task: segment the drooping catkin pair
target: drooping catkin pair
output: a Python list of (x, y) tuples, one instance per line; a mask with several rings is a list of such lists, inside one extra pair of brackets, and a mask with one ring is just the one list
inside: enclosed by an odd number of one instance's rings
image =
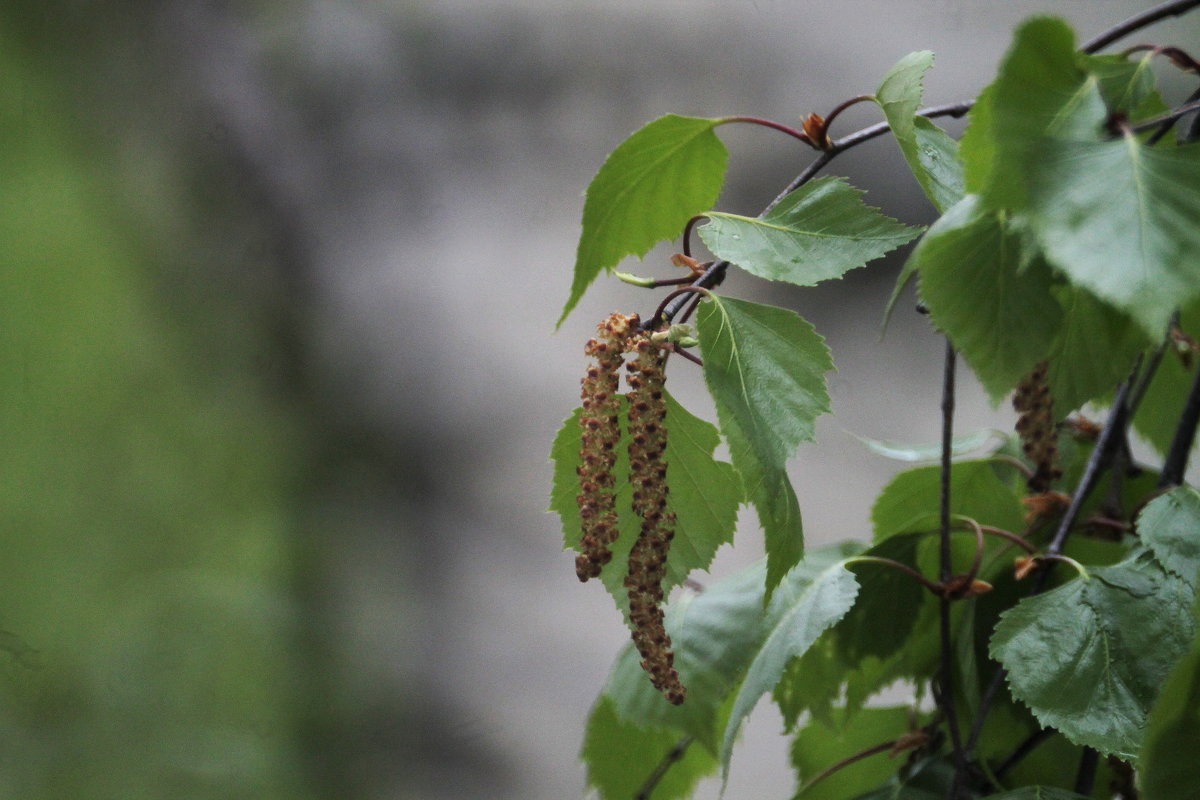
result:
[(661, 607), (668, 549), (674, 535), (675, 517), (668, 507), (664, 381), (666, 353), (640, 329), (638, 317), (613, 314), (598, 326), (599, 338), (588, 341), (584, 352), (597, 360), (589, 366), (582, 383), (580, 492), (577, 497), (582, 523), (581, 553), (576, 558), (576, 573), (582, 582), (599, 575), (602, 567), (611, 560), (610, 546), (618, 534), (613, 469), (620, 432), (618, 388), (620, 367), (627, 352), (636, 355), (627, 365), (629, 457), (632, 508), (641, 521), (639, 536), (631, 549), (624, 584), (628, 592), (633, 640), (653, 685), (675, 704), (683, 703), (686, 693), (673, 664), (674, 658)]
[(1024, 453), (1033, 462), (1035, 471), (1028, 481), (1029, 490), (1036, 493), (1046, 492), (1061, 475), (1057, 455), (1057, 436), (1053, 413), (1053, 403), (1047, 382), (1047, 361), (1041, 361), (1018, 383), (1012, 400), (1014, 409), (1019, 413), (1016, 429), (1021, 439)]

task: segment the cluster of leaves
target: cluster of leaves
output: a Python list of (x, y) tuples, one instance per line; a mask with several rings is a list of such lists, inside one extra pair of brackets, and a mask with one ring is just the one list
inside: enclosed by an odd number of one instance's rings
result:
[[(1200, 652), (1195, 609), (1200, 570), (1200, 494), (1181, 480), (1199, 408), (1189, 359), (1200, 319), (1200, 145), (1167, 132), (1195, 102), (1171, 110), (1157, 89), (1158, 49), (1103, 56), (1078, 50), (1073, 31), (1058, 18), (1035, 18), (1020, 26), (994, 80), (972, 105), (966, 133), (957, 142), (919, 111), (931, 52), (916, 52), (893, 66), (873, 95), (909, 169), (941, 217), (925, 232), (882, 215), (842, 178), (804, 175), (760, 217), (710, 210), (723, 183), (727, 155), (715, 128), (744, 118), (662, 117), (633, 134), (610, 155), (589, 187), (573, 284), (563, 318), (599, 274), (706, 219), (697, 234), (715, 257), (675, 306), (665, 304), (647, 326), (664, 327), (673, 313), (694, 311), (703, 375), (716, 407), (717, 426), (696, 418), (668, 395), (670, 506), (679, 523), (664, 586), (678, 586), (731, 540), (739, 505), (753, 505), (765, 534), (766, 560), (695, 591), (681, 588), (666, 608), (666, 623), (689, 699), (673, 707), (646, 682), (632, 647), (622, 652), (592, 712), (583, 749), (590, 784), (606, 798), (685, 796), (700, 777), (729, 768), (731, 750), (745, 719), (765, 694), (777, 703), (794, 738), (793, 759), (804, 798), (1044, 797), (1133, 796), (1135, 782), (1149, 798), (1200, 797), (1194, 749), (1200, 742)], [(912, 277), (932, 321), (998, 404), (1036, 367), (1060, 423), (1090, 402), (1112, 406), (1106, 425), (1061, 424), (1052, 492), (1030, 491), (1029, 466), (1015, 437), (1000, 437), (990, 456), (950, 461), (959, 448), (978, 449), (981, 437), (946, 438), (933, 452), (872, 442), (876, 450), (915, 460), (941, 452), (944, 463), (899, 472), (872, 507), (873, 541), (804, 551), (799, 507), (785, 465), (830, 407), (824, 376), (834, 365), (821, 336), (794, 312), (715, 293), (722, 270), (734, 266), (766, 279), (808, 287), (843, 274), (917, 238), (887, 311)], [(561, 514), (566, 547), (578, 548), (578, 411), (555, 438), (552, 510)], [(635, 534), (623, 441), (614, 466), (620, 533), (613, 562), (625, 560)], [(868, 701), (896, 681), (907, 681), (934, 701), (909, 708), (877, 708)], [(819, 167), (853, 143), (828, 139), (826, 121), (812, 115), (797, 136), (821, 151)], [(1167, 458), (1161, 469), (1131, 463), (1125, 438), (1130, 427)], [(618, 570), (601, 578), (628, 615)], [(1105, 469), (1111, 474), (1107, 492), (1090, 492)], [(723, 439), (730, 462), (713, 457)]]

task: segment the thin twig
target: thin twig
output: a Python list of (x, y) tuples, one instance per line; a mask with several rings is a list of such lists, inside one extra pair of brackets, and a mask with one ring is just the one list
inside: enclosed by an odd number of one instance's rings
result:
[[(946, 584), (952, 576), (951, 521), (951, 475), (953, 451), (953, 421), (955, 401), (956, 352), (947, 338), (945, 349), (942, 402), (942, 439), (939, 518), (940, 524), (940, 560), (939, 567), (941, 583)], [(955, 767), (955, 777), (950, 796), (951, 800), (956, 800), (963, 793), (967, 770), (967, 763), (955, 708), (954, 691), (951, 679), (953, 653), (951, 635), (951, 599), (944, 595), (939, 601), (940, 641), (940, 658), (938, 699), (949, 729)]]
[(1081, 755), (1074, 791), (1079, 794), (1090, 797), (1094, 786), (1096, 772), (1099, 760), (1099, 753), (1091, 747), (1085, 747)]
[(1159, 488), (1170, 488), (1182, 484), (1200, 418), (1200, 368), (1198, 368), (1164, 462), (1158, 483)]
[(651, 773), (643, 783), (634, 796), (634, 800), (649, 800), (651, 794), (670, 768), (682, 759), (693, 740), (692, 736), (684, 736), (675, 743), (659, 762)]
[(897, 739), (881, 743), (846, 757), (819, 772), (811, 780), (807, 781), (797, 789), (795, 796), (799, 797), (818, 783), (838, 771), (862, 759), (872, 755), (890, 750), (901, 740)]
[(1015, 748), (1013, 752), (1002, 761), (994, 771), (995, 778), (1002, 778), (1009, 771), (1047, 739), (1058, 732), (1052, 728), (1041, 728), (1029, 736)]
[(1093, 53), (1143, 27), (1170, 16), (1177, 16), (1195, 7), (1200, 5), (1200, 0), (1172, 0), (1133, 16), (1105, 31), (1083, 44), (1081, 48), (1084, 52)]

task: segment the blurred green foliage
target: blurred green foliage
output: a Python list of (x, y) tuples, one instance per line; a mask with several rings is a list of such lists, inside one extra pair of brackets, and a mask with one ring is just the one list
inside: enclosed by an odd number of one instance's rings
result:
[(302, 626), (291, 594), (297, 556), (291, 534), (303, 444), (302, 430), (282, 397), (247, 367), (263, 356), (262, 342), (236, 334), (245, 305), (211, 305), (212, 293), (197, 292), (204, 305), (181, 314), (163, 299), (162, 245), (141, 229), (112, 164), (92, 157), (79, 117), (41, 57), (0, 31), (0, 796), (28, 798), (304, 798), (308, 789), (297, 731), (303, 728)]

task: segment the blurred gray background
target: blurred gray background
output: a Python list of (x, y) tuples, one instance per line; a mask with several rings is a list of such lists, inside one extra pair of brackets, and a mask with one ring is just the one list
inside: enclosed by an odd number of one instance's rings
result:
[[(1016, 23), (1036, 11), (1064, 15), (1084, 38), (1150, 4), (1124, 1), (847, 0), (838, 3), (726, 0), (435, 2), (189, 2), (13, 2), (0, 16), (26, 85), (7, 89), (8, 101), (49, 107), (74, 162), (103, 170), (101, 205), (140, 249), (133, 290), (165, 330), (181, 330), (175, 350), (196, 396), (248, 386), (265, 420), (289, 420), (283, 436), (229, 463), (260, 455), (283, 477), (272, 560), (261, 570), (292, 610), (295, 625), (272, 629), (299, 676), (288, 706), (297, 734), (279, 745), (296, 754), (245, 796), (556, 799), (581, 796), (585, 777), (576, 757), (588, 711), (627, 635), (601, 586), (578, 584), (548, 504), (550, 439), (576, 403), (584, 339), (610, 310), (651, 312), (659, 295), (603, 277), (557, 333), (553, 329), (570, 283), (584, 188), (610, 149), (646, 121), (668, 112), (705, 116), (752, 114), (791, 123), (876, 87), (888, 67), (911, 50), (933, 49), (938, 59), (926, 82), (927, 104), (966, 100), (988, 81)], [(869, 502), (899, 465), (870, 454), (850, 434), (918, 443), (937, 439), (941, 345), (906, 299), (880, 341), (881, 312), (900, 264), (897, 257), (815, 289), (792, 291), (734, 274), (724, 291), (797, 309), (827, 337), (839, 370), (830, 376), (834, 409), (791, 465), (810, 543), (868, 535)], [(753, 215), (813, 156), (803, 145), (762, 128), (721, 127), (732, 161), (720, 208)], [(891, 140), (883, 138), (838, 157), (827, 173), (848, 176), (872, 204), (910, 224), (933, 219)], [(788, 797), (793, 787), (779, 720), (764, 704), (735, 752), (727, 798)], [(969, 375), (962, 375), (957, 429), (1011, 425), (1008, 409), (991, 409)], [(23, 636), (53, 665), (75, 657), (36, 610), (26, 611)], [(762, 556), (753, 516), (743, 514), (735, 549), (717, 556), (717, 576)], [(672, 364), (672, 389), (695, 413), (712, 418), (698, 372), (682, 361)], [(241, 796), (211, 778), (146, 784), (144, 796)], [(1137, 42), (1194, 43), (1196, 21), (1163, 23)], [(624, 268), (665, 277), (676, 243)], [(872, 122), (879, 114), (864, 104), (839, 118), (834, 136)], [(45, 730), (33, 713), (10, 738)], [(47, 785), (32, 765), (23, 788)], [(699, 796), (717, 797), (718, 784), (709, 780)], [(6, 271), (32, 268), (10, 257)]]

